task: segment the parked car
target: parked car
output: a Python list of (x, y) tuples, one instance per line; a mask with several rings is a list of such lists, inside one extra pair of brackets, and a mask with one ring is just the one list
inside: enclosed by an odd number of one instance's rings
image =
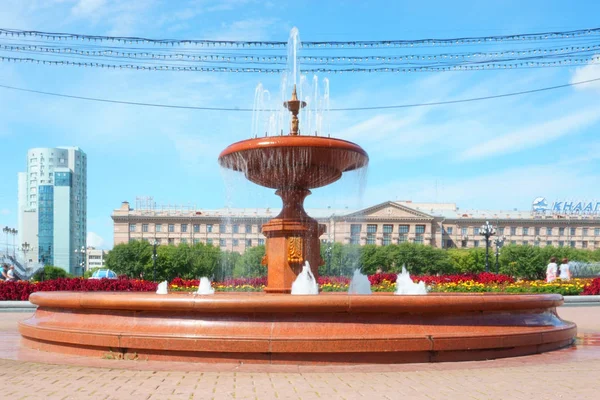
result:
[(101, 279), (105, 278), (110, 279), (118, 279), (117, 274), (113, 271), (109, 269), (99, 269), (95, 271), (89, 279)]

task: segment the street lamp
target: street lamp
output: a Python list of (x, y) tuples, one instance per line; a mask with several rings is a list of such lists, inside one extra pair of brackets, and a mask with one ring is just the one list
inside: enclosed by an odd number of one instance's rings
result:
[(16, 258), (16, 252), (15, 239), (18, 232), (18, 230), (13, 228), (10, 233), (13, 235), (13, 257)]
[(156, 282), (156, 262), (158, 257), (157, 255), (157, 251), (158, 241), (156, 240), (154, 240), (153, 245), (153, 253), (152, 257), (153, 263), (153, 281)]
[(9, 245), (8, 236), (12, 229), (7, 226), (5, 226), (2, 230), (6, 235), (6, 254), (8, 257), (8, 247)]
[(496, 247), (495, 255), (496, 263), (496, 274), (500, 273), (499, 272), (499, 250), (503, 245), (507, 237), (503, 236), (501, 237), (497, 237), (494, 241), (494, 243)]
[(86, 263), (86, 250), (87, 250), (85, 246), (81, 246), (81, 248), (77, 249), (74, 250), (75, 254), (81, 254), (81, 256), (79, 264), (79, 268), (81, 268), (82, 272), (82, 276), (85, 269)]
[(480, 234), (485, 237), (486, 243), (486, 256), (485, 260), (486, 268), (486, 272), (489, 272), (489, 241), (490, 237), (496, 234), (496, 230), (495, 229), (489, 222), (490, 221), (486, 221), (484, 225), (481, 226), (480, 230)]
[(24, 267), (26, 271), (28, 268), (28, 263), (27, 254), (30, 249), (30, 245), (28, 242), (24, 242), (25, 243), (22, 243), (21, 250), (23, 253), (25, 266), (24, 264)]

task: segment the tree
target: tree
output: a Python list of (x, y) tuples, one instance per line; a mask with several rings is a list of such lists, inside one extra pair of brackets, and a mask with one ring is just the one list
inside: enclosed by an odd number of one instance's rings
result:
[(257, 246), (246, 249), (243, 255), (237, 258), (233, 272), (233, 277), (237, 278), (244, 277), (256, 277), (265, 276), (267, 273), (267, 268), (260, 263), (265, 254), (265, 246)]
[(124, 274), (131, 278), (138, 278), (143, 274), (152, 273), (149, 269), (152, 264), (152, 247), (147, 241), (133, 241), (129, 243), (116, 245), (112, 250), (108, 252), (105, 262), (106, 267), (114, 271), (119, 275)]

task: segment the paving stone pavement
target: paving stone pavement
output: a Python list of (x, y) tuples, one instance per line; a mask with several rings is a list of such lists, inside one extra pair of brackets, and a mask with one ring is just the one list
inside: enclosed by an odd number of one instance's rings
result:
[(341, 366), (289, 366), (171, 363), (101, 360), (79, 357), (56, 356), (19, 349), (15, 323), (30, 314), (6, 313), (0, 315), (0, 399), (303, 399), (569, 399), (598, 399), (600, 387), (600, 307), (559, 308), (560, 317), (579, 323), (578, 346), (545, 354), (492, 361), (429, 364)]

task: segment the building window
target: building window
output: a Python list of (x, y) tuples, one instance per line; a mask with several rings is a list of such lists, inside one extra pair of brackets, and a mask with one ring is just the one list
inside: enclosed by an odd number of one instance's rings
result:
[(588, 236), (588, 228), (582, 228), (582, 236)]
[(383, 245), (390, 245), (391, 243), (391, 238), (393, 229), (393, 225), (389, 224), (384, 224), (383, 227)]
[(264, 239), (258, 239), (258, 245), (260, 246), (264, 245)]
[(168, 232), (174, 232), (174, 224), (168, 224)]
[(226, 239), (219, 239), (219, 243), (220, 247), (226, 247)]
[(181, 243), (183, 244), (187, 244), (187, 238), (181, 238)]
[(529, 234), (529, 228), (527, 227), (523, 227), (522, 230), (524, 236), (530, 235)]
[(528, 241), (526, 240), (524, 240), (522, 244), (525, 246), (529, 245), (528, 244)]
[(467, 246), (467, 240), (462, 240), (461, 242), (461, 246), (462, 248), (466, 248)]
[(399, 225), (399, 233), (404, 234), (408, 234), (409, 232), (409, 225)]
[(224, 224), (220, 224), (219, 227), (219, 233), (226, 233), (226, 225)]
[(207, 245), (211, 245), (212, 247), (213, 243), (213, 239), (212, 238), (208, 238), (207, 241)]
[(196, 245), (200, 243), (200, 239), (194, 238), (193, 240), (193, 244)]
[(136, 224), (130, 224), (129, 227), (129, 231), (131, 232), (135, 232), (136, 230)]
[(564, 247), (564, 241), (558, 241), (558, 246), (560, 247)]
[(446, 230), (448, 235), (452, 235), (453, 233), (453, 227), (448, 227)]
[(234, 224), (232, 228), (233, 229), (233, 233), (235, 234), (239, 233), (239, 226), (238, 224)]
[(252, 239), (246, 239), (246, 245), (247, 247), (251, 247), (252, 245)]
[(193, 228), (194, 233), (199, 233), (200, 231), (200, 226), (199, 224), (195, 224), (194, 223)]
[(375, 240), (377, 228), (377, 225), (375, 224), (367, 224), (367, 235), (366, 244), (375, 244)]
[(499, 227), (498, 230), (498, 235), (500, 236), (504, 235), (504, 232), (505, 228), (503, 227)]
[(359, 224), (351, 224), (350, 244), (360, 244), (360, 239), (361, 225)]
[(160, 224), (155, 224), (155, 232), (162, 232), (162, 225)]
[(142, 224), (142, 232), (148, 232), (149, 230), (148, 226), (150, 226), (147, 223), (146, 224)]
[(424, 239), (425, 225), (416, 225), (415, 230), (415, 237), (414, 242), (419, 244), (423, 244), (424, 243)]
[(560, 228), (559, 229), (559, 236), (564, 236), (565, 230), (565, 229), (566, 228), (562, 227)]
[(552, 236), (552, 228), (546, 228), (546, 235), (548, 236)]
[(476, 228), (473, 228), (473, 234), (475, 235), (479, 235), (480, 231), (479, 233), (480, 229), (478, 227), (474, 227)]
[(571, 248), (575, 248), (576, 246), (576, 242), (574, 241), (570, 241), (570, 246)]
[(182, 233), (186, 233), (187, 232), (188, 224), (181, 224), (181, 231)]
[(158, 238), (155, 239), (157, 245), (160, 245), (162, 243), (162, 239)]
[(479, 247), (479, 240), (474, 240), (474, 241), (473, 243), (475, 248)]
[(252, 233), (252, 225), (250, 224), (246, 224), (245, 227), (245, 233)]
[(449, 240), (446, 241), (446, 248), (452, 248), (453, 246), (453, 241), (449, 239)]
[(547, 241), (546, 244), (546, 246), (552, 246), (552, 241)]
[(582, 241), (582, 248), (588, 248), (588, 241)]
[(516, 235), (516, 232), (517, 228), (515, 227), (511, 227), (510, 230), (510, 234), (512, 235)]
[(600, 228), (594, 228), (594, 235), (596, 236), (600, 236)]
[(212, 233), (213, 231), (213, 225), (211, 224), (207, 224), (207, 231), (208, 233)]
[(168, 244), (170, 245), (174, 245), (175, 241), (174, 243), (174, 238), (168, 238)]
[(576, 228), (570, 228), (570, 234), (571, 236), (575, 236), (576, 234)]
[(537, 227), (535, 227), (535, 231), (534, 232), (535, 236), (539, 236), (540, 234), (541, 228)]
[(462, 236), (466, 236), (468, 235), (468, 231), (466, 227), (462, 227), (461, 230), (461, 234)]
[(239, 246), (239, 240), (237, 239), (233, 239), (233, 247), (235, 247)]
[(538, 240), (534, 241), (534, 247), (540, 247), (540, 242), (541, 241)]

